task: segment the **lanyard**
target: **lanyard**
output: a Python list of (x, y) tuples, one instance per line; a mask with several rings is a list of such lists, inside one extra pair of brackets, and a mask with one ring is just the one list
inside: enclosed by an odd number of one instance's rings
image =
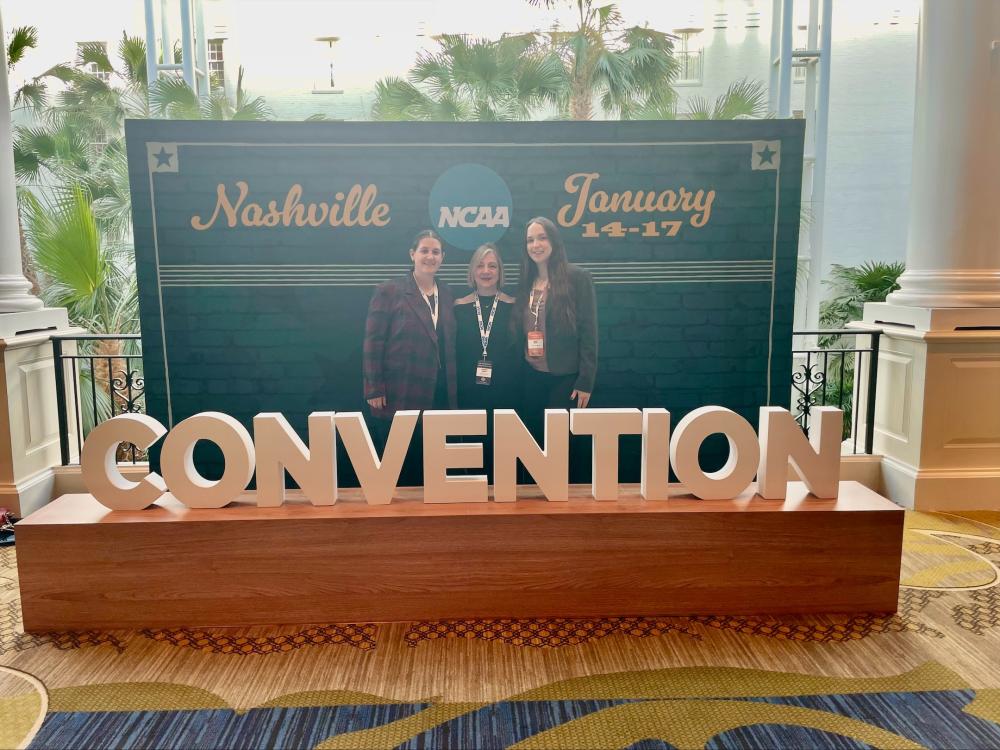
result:
[(538, 301), (536, 305), (535, 300), (535, 295), (536, 291), (533, 287), (529, 299), (529, 307), (534, 319), (534, 330), (538, 330), (538, 319), (544, 299), (546, 289), (538, 290)]
[(487, 348), (492, 327), (499, 300), (499, 291), (494, 299), (488, 322), (484, 329), (483, 319), (479, 296), (476, 292), (475, 301), (475, 305), (482, 347), (482, 357), (485, 361), (487, 357)]
[[(439, 315), (439, 310), (440, 306), (437, 285), (435, 284), (431, 294), (424, 294), (421, 290), (421, 293), (430, 310), (432, 319), (433, 327), (436, 331)], [(433, 298), (435, 301), (431, 302)]]

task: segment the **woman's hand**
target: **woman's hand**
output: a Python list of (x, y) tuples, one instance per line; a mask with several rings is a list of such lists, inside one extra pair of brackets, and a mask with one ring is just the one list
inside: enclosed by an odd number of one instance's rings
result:
[(578, 389), (571, 392), (570, 397), (571, 400), (576, 399), (577, 403), (577, 408), (586, 408), (590, 400), (591, 394)]
[(385, 409), (386, 403), (386, 396), (376, 397), (377, 398), (368, 399), (367, 402), (372, 409), (381, 410)]

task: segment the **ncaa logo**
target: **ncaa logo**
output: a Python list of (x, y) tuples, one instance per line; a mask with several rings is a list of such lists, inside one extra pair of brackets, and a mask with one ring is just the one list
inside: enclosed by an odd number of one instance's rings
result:
[(429, 216), (431, 224), (447, 243), (461, 249), (472, 250), (487, 242), (495, 242), (505, 235), (510, 226), (512, 199), (510, 191), (503, 179), (493, 170), (480, 164), (466, 163), (453, 166), (440, 175), (430, 191), (429, 202)]

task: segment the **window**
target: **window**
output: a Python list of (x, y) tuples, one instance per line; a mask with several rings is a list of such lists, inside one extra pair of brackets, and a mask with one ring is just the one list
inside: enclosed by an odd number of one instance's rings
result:
[(675, 31), (680, 40), (674, 54), (675, 59), (680, 67), (674, 84), (681, 86), (700, 86), (703, 82), (703, 50), (697, 46), (697, 36), (702, 29), (680, 29)]
[(77, 42), (77, 67), (82, 71), (95, 76), (105, 82), (110, 81), (111, 71), (100, 70), (96, 62), (84, 62), (84, 53), (89, 48), (98, 48), (107, 56), (107, 42)]
[(97, 133), (93, 136), (96, 140), (91, 141), (89, 144), (92, 154), (95, 159), (100, 159), (105, 154), (108, 144), (108, 138), (106, 133)]
[[(809, 63), (807, 58), (793, 58), (792, 65), (792, 83), (805, 83), (807, 76), (807, 71)], [(804, 50), (804, 48), (796, 48), (796, 51)]]
[(211, 88), (223, 88), (225, 84), (225, 74), (224, 67), (223, 46), (224, 38), (208, 39), (208, 65)]

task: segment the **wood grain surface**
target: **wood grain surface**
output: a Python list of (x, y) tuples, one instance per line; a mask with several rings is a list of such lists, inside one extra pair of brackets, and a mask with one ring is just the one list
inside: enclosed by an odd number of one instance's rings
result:
[(345, 490), (336, 506), (313, 507), (298, 496), (281, 508), (257, 509), (251, 496), (222, 510), (189, 510), (168, 496), (146, 511), (109, 511), (88, 495), (65, 495), (18, 524), (18, 561), (24, 624), (26, 631), (331, 622), (366, 622), (475, 617), (548, 617), (892, 611), (896, 610), (904, 511), (857, 483), (844, 482), (838, 500), (817, 500), (793, 482), (786, 501), (765, 501), (749, 493), (731, 501), (700, 501), (686, 496), (658, 502), (641, 501), (636, 487), (625, 487), (617, 502), (586, 500), (589, 487), (575, 487), (567, 504), (528, 499), (513, 503), (425, 505), (414, 492), (402, 491), (400, 499), (387, 506), (367, 506), (355, 491)]

